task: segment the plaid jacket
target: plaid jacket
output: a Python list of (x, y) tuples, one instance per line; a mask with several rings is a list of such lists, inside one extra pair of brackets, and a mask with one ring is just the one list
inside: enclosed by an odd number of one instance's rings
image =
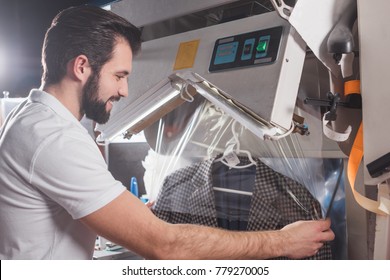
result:
[[(286, 225), (299, 220), (310, 220), (321, 217), (321, 207), (319, 203), (303, 185), (275, 171), (257, 159), (255, 179), (250, 205), (249, 216), (247, 227), (247, 231), (266, 230), (275, 230), (280, 229)], [(215, 193), (213, 186), (212, 166), (215, 159), (210, 159), (178, 170), (166, 177), (155, 204), (153, 211), (159, 218), (171, 223), (182, 223), (195, 224), (218, 227), (217, 214), (215, 204)], [(332, 259), (330, 244), (326, 243), (317, 254), (305, 259)], [(246, 158), (240, 157), (241, 162), (245, 164)]]

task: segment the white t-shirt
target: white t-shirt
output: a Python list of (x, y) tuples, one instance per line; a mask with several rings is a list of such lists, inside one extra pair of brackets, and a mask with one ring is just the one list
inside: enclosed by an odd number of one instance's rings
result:
[(96, 234), (77, 219), (90, 214), (104, 206), (120, 195), (126, 188), (113, 178), (98, 148), (86, 129), (79, 122), (55, 97), (39, 90), (32, 90), (28, 98), (8, 116), (0, 133), (0, 259), (92, 259)]

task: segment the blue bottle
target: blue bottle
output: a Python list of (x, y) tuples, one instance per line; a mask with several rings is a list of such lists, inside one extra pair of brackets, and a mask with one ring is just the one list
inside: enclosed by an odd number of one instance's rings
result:
[(130, 186), (130, 192), (137, 197), (139, 196), (138, 191), (138, 185), (136, 177), (132, 177), (131, 179)]

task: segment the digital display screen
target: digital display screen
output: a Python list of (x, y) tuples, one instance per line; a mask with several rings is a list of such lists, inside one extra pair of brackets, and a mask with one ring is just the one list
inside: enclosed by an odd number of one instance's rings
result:
[(235, 61), (238, 47), (238, 42), (233, 42), (224, 44), (218, 46), (214, 63), (216, 64), (220, 64), (229, 63)]

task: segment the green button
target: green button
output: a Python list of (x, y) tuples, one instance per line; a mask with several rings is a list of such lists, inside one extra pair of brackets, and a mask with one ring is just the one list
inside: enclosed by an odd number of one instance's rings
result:
[(260, 41), (257, 46), (256, 48), (257, 52), (262, 52), (266, 51), (267, 45), (267, 41)]

